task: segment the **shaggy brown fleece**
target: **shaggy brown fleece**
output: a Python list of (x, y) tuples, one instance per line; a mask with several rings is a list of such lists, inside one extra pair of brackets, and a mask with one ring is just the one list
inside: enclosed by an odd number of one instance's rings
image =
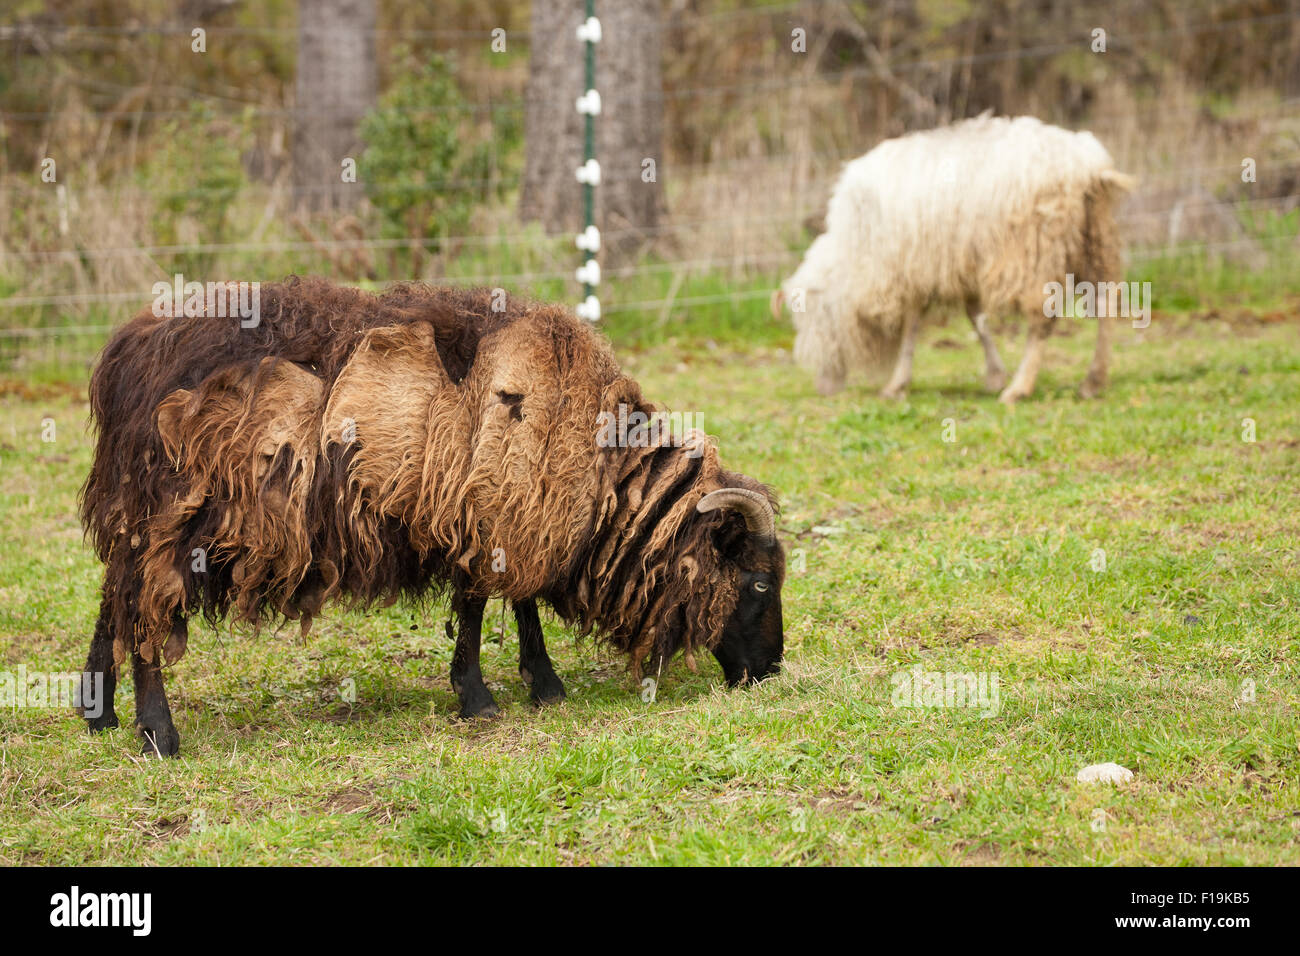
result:
[(378, 296), (318, 279), (292, 279), (261, 287), (261, 321), (244, 329), (237, 318), (137, 316), (112, 337), (91, 380), (91, 409), (98, 432), (92, 471), (82, 490), (81, 518), (106, 569), (104, 595), (117, 665), (134, 649), (145, 660), (176, 661), (185, 651), (184, 619), (199, 610), (214, 622), (232, 612), (241, 619), (301, 618), (304, 631), (325, 602), (341, 598), (362, 604), (432, 594), (451, 584), (459, 597), (545, 598), (567, 622), (609, 640), (630, 655), (634, 663), (715, 646), (738, 597), (734, 566), (719, 558), (718, 534), (743, 536), (743, 522), (734, 512), (695, 513), (703, 495), (726, 486), (769, 492), (751, 479), (721, 469), (713, 443), (696, 432), (685, 447), (599, 447), (599, 413), (654, 409), (618, 367), (604, 341), (563, 308), (516, 300), (494, 312), (491, 292), (402, 285)]

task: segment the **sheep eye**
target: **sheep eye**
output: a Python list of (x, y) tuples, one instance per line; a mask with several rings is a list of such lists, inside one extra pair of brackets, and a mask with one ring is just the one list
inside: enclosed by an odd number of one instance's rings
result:
[(765, 593), (769, 590), (769, 586), (766, 582), (758, 581), (753, 584), (755, 590), (760, 593)]

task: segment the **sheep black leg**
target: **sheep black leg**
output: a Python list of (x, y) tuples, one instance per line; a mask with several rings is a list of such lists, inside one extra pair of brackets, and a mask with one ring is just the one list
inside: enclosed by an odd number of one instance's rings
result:
[(103, 599), (97, 620), (86, 665), (83, 673), (81, 705), (83, 715), (91, 732), (98, 732), (118, 727), (119, 721), (115, 712), (114, 703), (117, 674), (113, 654), (113, 635), (111, 625), (111, 610), (108, 600)]
[(485, 601), (477, 598), (464, 598), (457, 609), (459, 628), (451, 669), (451, 682), (461, 704), (460, 717), (465, 718), (489, 718), (499, 715), (499, 709), (483, 680), (480, 664), (481, 627)]
[(143, 741), (142, 752), (146, 755), (155, 754), (165, 757), (175, 757), (179, 750), (179, 735), (173, 723), (164, 688), (159, 657), (159, 650), (155, 649), (151, 660), (145, 661), (138, 647), (133, 653), (133, 665), (136, 701), (136, 724)]
[(544, 643), (544, 635), (535, 601), (530, 599), (513, 603), (519, 633), (520, 675), (530, 688), (530, 697), (534, 703), (540, 705), (562, 701), (566, 696), (562, 682), (555, 672)]

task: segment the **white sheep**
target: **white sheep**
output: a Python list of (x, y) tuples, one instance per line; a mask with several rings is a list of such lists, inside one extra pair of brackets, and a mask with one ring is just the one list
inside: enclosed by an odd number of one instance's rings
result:
[[(1111, 208), (1135, 181), (1115, 169), (1109, 153), (1091, 133), (1066, 131), (1030, 117), (994, 118), (987, 114), (949, 126), (890, 139), (845, 166), (829, 200), (825, 232), (812, 243), (797, 271), (772, 295), (773, 314), (779, 316), (782, 302), (789, 301), (796, 327), (795, 358), (815, 373), (818, 390), (829, 395), (842, 387), (849, 370), (880, 369), (893, 360), (895, 370), (881, 394), (898, 398), (910, 385), (913, 353), (922, 316), (937, 304), (963, 305), (984, 348), (987, 386), (1008, 403), (1030, 395), (1053, 324), (1044, 286), (1053, 282), (1120, 282), (1122, 269), (1120, 246)], [(988, 314), (1020, 312), (1029, 319), (1026, 353), (1010, 384), (987, 325)], [(1107, 383), (1112, 315), (1099, 319), (1095, 354), (1081, 390), (1086, 397), (1098, 394)]]

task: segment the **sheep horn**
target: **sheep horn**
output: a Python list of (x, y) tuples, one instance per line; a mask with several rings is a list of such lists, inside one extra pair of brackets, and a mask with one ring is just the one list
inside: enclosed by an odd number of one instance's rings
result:
[(765, 496), (758, 492), (741, 488), (723, 488), (705, 495), (696, 506), (696, 510), (701, 513), (706, 513), (722, 508), (729, 508), (739, 512), (745, 519), (746, 526), (750, 532), (757, 535), (764, 544), (775, 544), (775, 516), (773, 508)]
[(784, 303), (785, 295), (783, 289), (779, 287), (772, 292), (770, 300), (771, 313), (775, 319), (780, 320), (782, 316), (782, 307)]

